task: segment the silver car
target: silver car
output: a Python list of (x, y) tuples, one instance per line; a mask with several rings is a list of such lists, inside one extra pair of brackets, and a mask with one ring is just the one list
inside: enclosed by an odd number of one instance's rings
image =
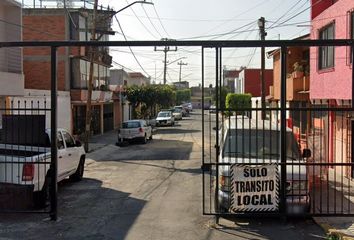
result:
[(131, 142), (135, 140), (139, 140), (143, 143), (147, 143), (148, 139), (150, 140), (153, 138), (152, 134), (152, 130), (151, 126), (147, 124), (148, 123), (144, 120), (130, 120), (122, 123), (122, 127), (118, 130), (118, 137), (120, 142), (122, 141), (126, 141)]
[(168, 126), (166, 125), (173, 126), (175, 123), (175, 119), (171, 111), (162, 111), (160, 112), (159, 112), (157, 117), (156, 120), (156, 126)]

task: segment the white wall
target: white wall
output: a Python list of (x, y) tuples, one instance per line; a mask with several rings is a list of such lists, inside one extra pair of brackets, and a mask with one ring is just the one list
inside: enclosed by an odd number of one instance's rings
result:
[[(46, 114), (46, 128), (51, 128), (51, 115), (50, 111), (41, 111), (35, 109), (42, 109), (42, 108), (50, 110), (51, 102), (50, 91), (44, 90), (40, 90), (26, 89), (24, 97), (9, 97), (10, 101), (12, 101), (12, 105), (9, 107), (18, 108), (26, 108), (26, 114)], [(71, 100), (69, 91), (59, 91), (57, 100), (58, 104), (57, 112), (58, 116), (57, 125), (58, 123), (58, 128), (64, 128), (71, 132), (72, 132), (72, 127), (71, 120), (72, 122)], [(25, 111), (20, 111), (19, 114), (25, 114)], [(14, 115), (19, 112), (14, 111)]]

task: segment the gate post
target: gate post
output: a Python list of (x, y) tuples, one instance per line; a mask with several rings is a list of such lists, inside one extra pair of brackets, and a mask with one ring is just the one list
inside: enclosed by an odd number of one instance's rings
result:
[(215, 71), (216, 71), (215, 83), (216, 113), (216, 142), (215, 146), (216, 150), (216, 175), (215, 198), (215, 202), (214, 204), (218, 207), (214, 208), (218, 211), (216, 217), (216, 223), (218, 226), (219, 222), (219, 218), (218, 214), (220, 209), (219, 208), (219, 201), (218, 197), (219, 187), (219, 164), (218, 166), (219, 160), (219, 101), (219, 73), (219, 63), (220, 65), (219, 58), (219, 49), (220, 48), (216, 47), (216, 67)]
[(50, 219), (56, 221), (57, 219), (57, 163), (57, 106), (57, 47), (52, 46), (51, 49), (51, 153), (50, 176), (51, 179), (50, 184)]
[(280, 213), (285, 215), (286, 211), (286, 175), (287, 177), (286, 170), (286, 148), (287, 150), (286, 143), (286, 95), (286, 86), (287, 66), (286, 62), (287, 56), (287, 47), (282, 45), (281, 50), (281, 89), (280, 105), (281, 115), (281, 133), (280, 144), (281, 150), (280, 154), (281, 158), (281, 166), (280, 191)]

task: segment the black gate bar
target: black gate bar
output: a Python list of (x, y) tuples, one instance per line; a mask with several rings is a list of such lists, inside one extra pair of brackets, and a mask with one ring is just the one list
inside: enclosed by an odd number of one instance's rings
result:
[(277, 47), (316, 46), (345, 46), (354, 45), (354, 39), (332, 39), (330, 40), (268, 40), (264, 41), (258, 40), (250, 40), (246, 41), (242, 40), (220, 40), (216, 41), (212, 40), (186, 41), (34, 41), (12, 42), (0, 42), (0, 47), (58, 47), (81, 46), (108, 46), (125, 47), (132, 46), (130, 47), (169, 46), (183, 46), (198, 47), (213, 48), (220, 47), (224, 48), (237, 47), (243, 48), (264, 47)]
[(57, 172), (58, 174), (57, 168), (58, 164), (57, 159), (57, 47), (51, 47), (51, 163), (49, 172), (51, 176), (50, 177), (50, 216), (51, 220), (57, 220)]

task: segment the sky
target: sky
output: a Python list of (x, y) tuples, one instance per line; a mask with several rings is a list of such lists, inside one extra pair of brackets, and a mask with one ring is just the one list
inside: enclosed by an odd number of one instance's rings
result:
[[(178, 40), (259, 40), (259, 34), (257, 20), (263, 16), (266, 20), (266, 28), (267, 34), (266, 39), (270, 40), (283, 39), (292, 39), (308, 33), (310, 29), (310, 0), (254, 0), (250, 1), (236, 0), (145, 0), (153, 4), (143, 4), (137, 3), (120, 12), (116, 15), (120, 25), (113, 18), (113, 30), (117, 32), (109, 40), (159, 40), (163, 38)], [(130, 49), (126, 47), (115, 47), (110, 49), (110, 53), (113, 57), (113, 68), (123, 68), (127, 71), (141, 72), (145, 75), (149, 75), (154, 83), (159, 83), (163, 82), (164, 56), (163, 51), (154, 51), (153, 47), (137, 47)], [(169, 51), (167, 57), (167, 82), (171, 83), (179, 80), (180, 67), (177, 63), (181, 61), (188, 65), (182, 65), (181, 80), (190, 82), (191, 87), (201, 84), (201, 49), (197, 47), (178, 47), (176, 51)], [(237, 69), (243, 66), (250, 68), (260, 68), (260, 49), (245, 48), (243, 49), (224, 49), (222, 63), (224, 69)], [(206, 84), (215, 83), (215, 51), (210, 49), (205, 51), (205, 68)], [(117, 11), (135, 1), (129, 0), (99, 0), (99, 5), (108, 6)], [(266, 68), (272, 68), (271, 58), (266, 60)]]

